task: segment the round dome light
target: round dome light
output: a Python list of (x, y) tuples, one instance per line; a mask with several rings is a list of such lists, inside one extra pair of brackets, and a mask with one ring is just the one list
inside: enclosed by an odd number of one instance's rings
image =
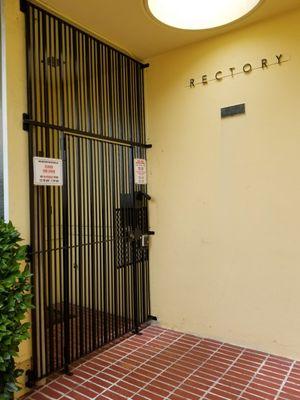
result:
[(155, 18), (167, 25), (182, 29), (195, 30), (208, 29), (224, 25), (234, 21), (249, 13), (252, 10), (262, 1), (260, 0), (148, 0), (148, 6), (150, 11)]

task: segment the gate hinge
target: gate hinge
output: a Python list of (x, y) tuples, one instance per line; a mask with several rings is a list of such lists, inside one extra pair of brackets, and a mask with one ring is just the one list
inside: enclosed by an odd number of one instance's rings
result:
[(29, 115), (27, 113), (23, 113), (22, 117), (23, 119), (23, 130), (29, 132), (29, 124), (28, 119), (29, 121)]
[(33, 371), (31, 370), (27, 370), (26, 373), (26, 381), (25, 386), (28, 388), (33, 388), (35, 383), (35, 375)]
[(148, 315), (148, 321), (158, 321), (158, 318), (157, 317), (152, 315)]
[(20, 0), (20, 11), (25, 13), (27, 11), (27, 7), (28, 5), (27, 0)]
[(26, 256), (26, 260), (29, 264), (30, 263), (32, 262), (33, 254), (32, 250), (33, 250), (31, 245), (28, 245), (27, 247)]

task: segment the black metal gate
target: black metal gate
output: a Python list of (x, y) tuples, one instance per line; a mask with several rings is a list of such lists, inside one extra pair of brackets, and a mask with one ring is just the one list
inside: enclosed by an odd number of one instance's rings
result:
[[(135, 185), (134, 174), (134, 158), (145, 159), (147, 149), (144, 124), (143, 83), (143, 65), (33, 4), (22, 1), (22, 9), (26, 15), (27, 60), (28, 82), (28, 115), (24, 115), (24, 129), (29, 130), (29, 153), (31, 196), (31, 247), (34, 282), (35, 309), (33, 313), (33, 350), (34, 378), (39, 379), (63, 368), (67, 371), (71, 362), (132, 330), (137, 332), (141, 324), (147, 321), (150, 312), (148, 248), (142, 245), (142, 235), (148, 233), (148, 222), (146, 185)], [(63, 186), (34, 186), (33, 181), (33, 158), (36, 156), (63, 160)]]

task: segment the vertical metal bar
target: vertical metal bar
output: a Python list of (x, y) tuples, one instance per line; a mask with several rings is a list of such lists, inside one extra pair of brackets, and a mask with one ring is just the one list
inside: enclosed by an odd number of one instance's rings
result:
[(118, 301), (119, 297), (117, 281), (116, 258), (116, 246), (115, 223), (116, 198), (116, 188), (117, 182), (115, 163), (115, 145), (111, 145), (111, 174), (112, 178), (111, 207), (112, 207), (111, 212), (111, 226), (112, 234), (111, 232), (112, 248), (112, 274), (113, 296), (114, 302), (113, 306), (114, 318), (114, 322), (113, 337), (115, 338), (119, 336), (119, 329), (118, 306)]
[(95, 311), (95, 348), (99, 347), (99, 339), (100, 335), (99, 328), (99, 275), (99, 267), (100, 263), (99, 256), (100, 241), (99, 234), (99, 216), (100, 212), (99, 195), (99, 161), (98, 144), (95, 140), (93, 148), (94, 168), (94, 191), (95, 219), (94, 226), (95, 254), (95, 261), (94, 276), (93, 283), (94, 287)]
[(83, 233), (83, 229), (82, 227), (83, 223), (82, 212), (82, 180), (81, 176), (82, 172), (82, 165), (83, 161), (81, 155), (82, 154), (81, 147), (81, 143), (82, 139), (78, 137), (77, 150), (77, 160), (78, 164), (77, 181), (78, 211), (78, 242), (79, 264), (78, 266), (79, 270), (79, 327), (80, 349), (79, 353), (81, 357), (84, 353), (84, 338), (83, 331), (84, 327), (83, 306), (83, 270), (84, 266), (82, 249), (83, 243), (82, 237)]
[[(109, 276), (109, 262), (110, 258), (109, 245), (109, 220), (108, 216), (109, 200), (109, 191), (108, 160), (107, 143), (103, 143), (102, 147), (103, 149), (103, 162), (105, 174), (104, 179), (105, 184), (103, 194), (105, 200), (104, 217), (104, 227), (105, 231), (104, 235), (105, 255), (105, 263), (103, 264), (104, 272), (104, 322), (105, 326), (104, 331), (105, 341), (107, 342), (111, 339), (110, 330), (110, 320), (109, 316), (110, 306), (110, 289), (109, 285), (110, 281)], [(110, 120), (109, 93), (108, 84), (110, 75), (109, 71), (108, 54), (108, 49), (104, 47), (104, 66), (105, 70), (104, 74), (105, 78), (105, 88), (106, 108), (105, 123), (107, 131), (107, 135), (110, 136), (110, 126), (109, 122)]]
[[(113, 194), (113, 178), (112, 155), (111, 148), (112, 150), (112, 144), (107, 144), (107, 162), (109, 167), (107, 171), (108, 175), (108, 192), (109, 200), (107, 203), (109, 208), (108, 211), (108, 217), (107, 221), (108, 225), (109, 239), (108, 246), (109, 244), (108, 273), (108, 290), (109, 306), (110, 336), (110, 340), (113, 340), (114, 336), (115, 326), (115, 319), (113, 315), (113, 304), (115, 299), (113, 286), (114, 282), (113, 277), (113, 252), (112, 233), (113, 225), (112, 210), (113, 206), (112, 202)], [(108, 88), (107, 93), (108, 97), (109, 111), (108, 128), (109, 136), (113, 137), (115, 132), (114, 117), (113, 89), (113, 64), (112, 66), (113, 58), (112, 60), (113, 55), (111, 50), (109, 48), (107, 60), (108, 68)]]
[[(89, 292), (87, 287), (88, 283), (88, 215), (87, 211), (88, 205), (88, 189), (87, 172), (88, 166), (86, 154), (87, 139), (82, 139), (82, 154), (81, 154), (83, 163), (82, 166), (82, 183), (83, 205), (83, 238), (84, 236), (83, 257), (84, 261), (83, 266), (83, 278), (82, 287), (83, 297), (84, 305), (83, 303), (84, 317), (84, 343), (85, 345), (84, 350), (86, 354), (89, 350), (89, 335), (88, 294)], [(80, 35), (81, 40), (80, 57), (81, 79), (84, 81), (81, 83), (82, 89), (82, 122), (85, 130), (86, 126), (86, 78), (84, 60), (84, 51), (85, 49), (84, 34)]]
[[(134, 170), (134, 148), (135, 147), (131, 146), (129, 166), (130, 170), (129, 176), (131, 189), (131, 200), (132, 208), (131, 215), (132, 229), (134, 237), (131, 243), (132, 263), (132, 268), (133, 302), (133, 318), (134, 330), (137, 335), (139, 331), (139, 323), (138, 316), (139, 312), (138, 301), (138, 290), (137, 286), (138, 282), (138, 275), (136, 257), (137, 245), (135, 236), (136, 232), (137, 225), (136, 216), (136, 202), (135, 193)], [(131, 63), (132, 62), (128, 61), (129, 77), (129, 83), (128, 87), (129, 93), (129, 107), (128, 111), (131, 141), (134, 137), (134, 105), (132, 101), (132, 96), (133, 92), (132, 85), (132, 72)]]
[[(79, 338), (79, 349), (78, 357), (84, 354), (83, 345), (83, 324), (82, 283), (83, 285), (82, 278), (83, 263), (82, 252), (82, 217), (81, 172), (81, 159), (80, 154), (81, 138), (77, 138), (76, 152), (77, 168), (77, 188), (76, 192), (77, 202), (76, 206), (77, 214), (77, 233), (78, 239), (76, 243), (78, 247), (78, 263), (77, 267), (78, 271), (77, 275), (79, 275), (78, 284), (78, 300), (77, 304), (79, 309), (79, 334), (75, 335)], [(78, 130), (80, 126), (80, 115), (79, 98), (80, 94), (79, 81), (79, 72), (78, 49), (78, 31), (73, 28), (73, 55), (74, 91), (74, 114), (75, 112), (74, 125)]]
[[(134, 309), (134, 330), (137, 335), (139, 332), (139, 307), (138, 284), (138, 273), (136, 256), (137, 248), (137, 241), (136, 236), (132, 242), (132, 257), (133, 277)], [(134, 234), (135, 236), (137, 227), (136, 208), (135, 186), (134, 177), (134, 149), (135, 148), (131, 147), (131, 164), (132, 172), (131, 177), (132, 183), (131, 181), (132, 187), (132, 208), (133, 216), (132, 214), (133, 220), (133, 229)]]
[[(70, 135), (68, 137), (68, 161), (67, 165), (68, 169), (68, 211), (69, 219), (68, 223), (69, 227), (69, 272), (70, 276), (69, 285), (70, 297), (69, 295), (70, 333), (70, 360), (74, 361), (75, 327), (73, 322), (74, 306), (74, 301), (73, 296), (75, 279), (74, 278), (74, 270), (73, 266), (74, 260), (74, 171), (72, 167), (73, 166), (74, 152), (74, 137)], [(72, 87), (71, 62), (72, 57), (71, 54), (71, 39), (70, 32), (71, 28), (68, 26), (64, 36), (65, 42), (65, 73), (66, 75), (65, 80), (67, 83), (67, 95), (69, 100), (66, 104), (66, 112), (69, 117), (68, 122), (69, 126), (73, 126), (73, 115), (72, 111), (73, 106), (72, 91)]]
[[(47, 235), (47, 218), (48, 188), (42, 187), (38, 189), (41, 191), (42, 210), (41, 221), (42, 225), (41, 227), (42, 249), (43, 271), (40, 272), (43, 274), (43, 307), (44, 311), (43, 320), (43, 326), (45, 338), (45, 367), (48, 372), (51, 372), (51, 360), (52, 356), (50, 353), (51, 341), (50, 336), (50, 332), (52, 324), (52, 314), (49, 307), (49, 297), (47, 281), (46, 279), (49, 266), (47, 262), (47, 252), (48, 248)], [(41, 40), (43, 63), (42, 73), (43, 77), (41, 91), (42, 89), (44, 100), (44, 110), (43, 116), (45, 123), (49, 123), (49, 113), (48, 90), (47, 58), (48, 53), (47, 42), (46, 20), (46, 16), (43, 12), (41, 15), (42, 23), (40, 35), (41, 35)], [(44, 156), (48, 156), (49, 142), (49, 128), (47, 127), (41, 131), (44, 133), (43, 138), (43, 149), (45, 152)], [(49, 357), (50, 359), (50, 366), (49, 363)]]
[[(124, 74), (124, 68), (123, 57), (118, 53), (118, 77), (119, 87), (118, 94), (119, 110), (120, 114), (118, 120), (120, 132), (123, 139), (126, 137), (126, 134), (124, 126), (124, 113), (123, 94), (125, 89), (124, 86), (123, 76)], [(118, 278), (119, 309), (118, 311), (121, 318), (122, 323), (121, 330), (121, 334), (124, 334), (124, 329), (126, 329), (127, 322), (126, 303), (125, 305), (124, 293), (125, 291), (124, 286), (126, 285), (124, 281), (125, 275), (125, 267), (118, 271)], [(119, 191), (118, 196), (120, 200), (121, 192), (125, 194), (124, 181), (123, 151), (123, 149), (119, 147), (119, 152), (118, 156), (119, 164)], [(120, 218), (120, 233), (122, 229), (124, 236), (124, 226), (122, 227), (122, 218)], [(122, 245), (119, 238), (119, 247), (123, 246)], [(121, 208), (119, 212), (122, 212)]]
[[(59, 277), (57, 284), (57, 301), (56, 305), (57, 311), (57, 334), (56, 338), (57, 344), (56, 349), (57, 369), (63, 366), (64, 343), (63, 330), (63, 267), (62, 269), (63, 261), (63, 256), (61, 248), (63, 247), (63, 236), (62, 227), (63, 223), (62, 216), (62, 191), (60, 187), (57, 191), (57, 198), (55, 204), (57, 211), (56, 221), (58, 233), (58, 248), (56, 260), (57, 264), (56, 268), (57, 270), (57, 277)], [(55, 89), (57, 93), (57, 120), (60, 124), (64, 124), (64, 102), (63, 67), (63, 57), (61, 28), (61, 22), (57, 20), (56, 35), (56, 52), (60, 66), (56, 75)], [(58, 157), (60, 157), (61, 150), (59, 133), (57, 131), (57, 139), (56, 144)]]
[[(63, 319), (64, 359), (64, 372), (69, 374), (70, 354), (70, 348), (69, 305), (69, 250), (68, 248), (69, 244), (68, 197), (68, 185), (67, 162), (67, 146), (65, 134), (62, 132), (61, 139), (61, 147), (63, 163), (63, 175), (62, 198), (62, 207), (63, 237), (63, 306), (64, 304), (63, 313)], [(65, 121), (65, 97), (64, 93), (65, 83), (65, 79), (63, 66), (64, 58), (64, 53), (63, 46), (65, 46), (65, 42), (63, 39), (62, 24), (60, 21), (58, 31), (59, 43), (60, 65), (61, 63), (60, 74), (60, 110), (61, 124), (64, 125)]]
[(91, 333), (91, 326), (92, 322), (91, 313), (91, 238), (91, 232), (90, 228), (91, 224), (90, 217), (90, 184), (91, 186), (90, 177), (90, 171), (89, 152), (90, 140), (84, 138), (85, 145), (84, 149), (85, 171), (84, 181), (85, 185), (85, 215), (86, 221), (85, 225), (86, 231), (85, 247), (86, 253), (86, 261), (85, 284), (85, 299), (86, 303), (85, 306), (86, 320), (87, 326), (85, 331), (86, 333), (86, 338), (87, 352), (92, 352), (91, 340), (92, 342)]
[[(90, 159), (89, 175), (88, 179), (90, 192), (89, 195), (89, 205), (90, 213), (89, 217), (90, 221), (90, 230), (89, 234), (90, 238), (89, 253), (89, 258), (90, 260), (89, 267), (91, 271), (89, 279), (90, 281), (91, 291), (89, 291), (91, 297), (89, 303), (92, 308), (89, 312), (90, 317), (89, 324), (90, 336), (90, 345), (92, 349), (96, 349), (96, 337), (95, 314), (95, 284), (94, 286), (95, 278), (95, 248), (94, 215), (94, 185), (93, 162), (93, 141), (89, 139), (89, 156), (86, 157)], [(87, 118), (87, 131), (91, 132), (93, 123), (92, 118), (92, 111), (93, 107), (92, 99), (91, 76), (92, 55), (91, 52), (91, 40), (85, 35), (85, 46), (86, 84), (87, 92), (86, 90)]]
[[(26, 55), (27, 90), (27, 102), (28, 100), (27, 111), (30, 119), (33, 117), (33, 109), (35, 109), (35, 104), (36, 98), (33, 93), (35, 88), (34, 84), (35, 76), (34, 62), (35, 58), (35, 44), (34, 19), (33, 15), (34, 11), (28, 3), (25, 12), (26, 47), (27, 50)], [(29, 127), (28, 138), (29, 183), (30, 207), (30, 245), (31, 271), (33, 275), (33, 283), (32, 292), (35, 305), (37, 305), (36, 292), (36, 262), (34, 253), (35, 249), (35, 233), (36, 229), (35, 222), (35, 192), (33, 182), (33, 132), (34, 128), (31, 126)], [(32, 348), (34, 372), (33, 378), (35, 381), (38, 377), (38, 371), (39, 367), (38, 365), (37, 342), (38, 339), (37, 334), (37, 326), (36, 322), (37, 316), (37, 311), (36, 308), (32, 310)]]
[[(46, 187), (46, 208), (45, 212), (47, 244), (47, 272), (48, 294), (47, 302), (49, 319), (48, 320), (49, 325), (48, 329), (49, 341), (49, 347), (48, 351), (50, 371), (54, 371), (54, 333), (53, 326), (54, 328), (53, 309), (53, 288), (52, 265), (52, 226), (51, 222), (52, 218), (52, 206), (51, 197), (52, 187)], [(51, 63), (48, 67), (47, 59), (52, 57), (52, 53), (51, 22), (51, 18), (45, 16), (43, 26), (44, 52), (44, 74), (45, 84), (44, 88), (45, 92), (46, 107), (45, 122), (53, 122), (53, 92), (51, 87), (52, 83), (51, 70)], [(51, 135), (49, 130), (46, 130), (46, 156), (51, 157), (51, 140), (53, 133)]]
[[(104, 235), (105, 229), (103, 228), (105, 223), (104, 216), (104, 199), (105, 199), (103, 190), (104, 186), (103, 155), (103, 143), (99, 142), (97, 147), (99, 148), (97, 152), (99, 160), (99, 191), (98, 195), (99, 203), (99, 230), (98, 228), (100, 242), (99, 247), (100, 248), (99, 263), (98, 267), (99, 269), (99, 301), (100, 319), (101, 339), (100, 343), (102, 347), (106, 340), (105, 332), (104, 307), (104, 293), (103, 286), (104, 278), (105, 252)], [(101, 134), (103, 134), (104, 118), (105, 118), (103, 106), (102, 102), (104, 97), (103, 93), (104, 89), (103, 56), (103, 46), (97, 41), (97, 62), (98, 68), (97, 72), (98, 78), (99, 113), (99, 127)]]
[(104, 343), (107, 343), (109, 339), (108, 328), (108, 322), (107, 315), (108, 311), (107, 298), (107, 220), (106, 215), (107, 205), (106, 198), (107, 188), (106, 190), (107, 185), (106, 162), (105, 163), (106, 157), (106, 144), (102, 142), (100, 143), (101, 149), (101, 156), (102, 166), (101, 170), (102, 174), (102, 180), (101, 178), (102, 184), (102, 234), (103, 252), (103, 256), (102, 258), (103, 262), (102, 266), (103, 274), (103, 287), (102, 285), (103, 291), (103, 327)]
[[(71, 226), (71, 233), (73, 240), (74, 248), (73, 252), (74, 258), (73, 263), (71, 259), (70, 267), (75, 280), (72, 283), (72, 298), (72, 314), (74, 314), (74, 321), (72, 318), (72, 361), (78, 358), (79, 339), (78, 330), (78, 284), (78, 202), (77, 173), (78, 165), (76, 165), (77, 157), (77, 150), (78, 142), (77, 138), (74, 138), (72, 144), (73, 144), (72, 153), (72, 163), (71, 168), (72, 172), (73, 184), (71, 195), (73, 201), (73, 205), (71, 211), (74, 217), (73, 222), (73, 226)], [(69, 26), (69, 33), (68, 38), (69, 44), (68, 48), (69, 64), (69, 70), (70, 84), (72, 116), (71, 120), (72, 122), (72, 126), (78, 128), (78, 110), (77, 95), (78, 95), (76, 83), (75, 61), (76, 53), (75, 31), (73, 27)]]
[[(114, 313), (113, 324), (113, 338), (119, 337), (118, 302), (119, 298), (117, 282), (117, 274), (115, 262), (116, 258), (116, 248), (115, 225), (116, 196), (117, 178), (116, 174), (115, 161), (115, 145), (111, 144), (110, 147), (110, 154), (111, 166), (110, 170), (111, 178), (111, 244), (111, 263), (112, 285), (112, 312)], [(112, 134), (119, 135), (117, 114), (118, 112), (117, 101), (118, 97), (117, 72), (117, 59), (116, 54), (112, 54), (111, 62), (112, 78), (111, 93), (111, 97), (113, 101), (111, 102), (112, 108), (112, 122), (113, 130)]]
[[(68, 273), (69, 299), (68, 303), (69, 315), (69, 321), (72, 322), (73, 310), (73, 287), (74, 283), (73, 276), (73, 233), (73, 195), (74, 191), (73, 182), (72, 160), (74, 156), (72, 153), (74, 148), (74, 139), (71, 135), (66, 138), (67, 146), (67, 156), (66, 158), (67, 178), (66, 182), (68, 183), (67, 189), (68, 195), (68, 225), (69, 229), (68, 234), (69, 239), (68, 242)], [(73, 323), (69, 323), (69, 334), (70, 338), (68, 346), (70, 349), (70, 361), (74, 359), (74, 328)]]
[(70, 372), (69, 368), (70, 360), (70, 330), (69, 299), (69, 240), (68, 201), (68, 190), (67, 147), (67, 143), (65, 134), (62, 134), (61, 141), (62, 152), (63, 166), (63, 185), (62, 189), (63, 193), (62, 195), (63, 199), (63, 265), (64, 277), (63, 281), (64, 293), (64, 357), (64, 372), (68, 374)]
[(107, 191), (106, 195), (107, 199), (106, 221), (107, 229), (107, 249), (108, 247), (107, 256), (108, 254), (107, 263), (107, 295), (108, 313), (109, 335), (109, 341), (113, 340), (113, 325), (112, 302), (112, 257), (111, 234), (111, 172), (111, 165), (110, 150), (111, 144), (106, 142), (105, 146), (106, 164), (106, 173)]
[[(74, 305), (73, 298), (74, 281), (73, 264), (73, 240), (74, 236), (73, 234), (74, 194), (74, 184), (72, 170), (72, 166), (74, 155), (74, 137), (70, 136), (66, 136), (67, 154), (68, 200), (68, 225), (69, 229), (68, 233), (69, 261), (68, 263), (69, 267), (69, 321), (69, 328), (70, 332), (69, 335), (70, 361), (74, 360), (74, 335), (73, 312)], [(71, 66), (70, 47), (71, 47), (69, 31), (71, 27), (64, 25), (62, 27), (63, 39), (64, 59), (61, 67), (64, 68), (65, 94), (65, 112), (67, 116), (67, 120), (68, 126), (72, 125), (72, 119), (73, 115), (71, 111), (72, 106), (71, 89), (72, 81), (70, 72)]]
[[(94, 279), (93, 286), (94, 284), (95, 328), (95, 348), (99, 346), (100, 333), (99, 330), (99, 268), (100, 264), (99, 253), (100, 245), (99, 230), (100, 226), (99, 221), (100, 208), (99, 199), (99, 159), (98, 144), (96, 140), (93, 147), (94, 167), (94, 202), (95, 206), (94, 239), (96, 241), (94, 251)], [(97, 61), (98, 59), (98, 50), (97, 41), (93, 39), (92, 44), (93, 55), (92, 60), (92, 80), (91, 85), (93, 89), (94, 107), (94, 128), (96, 132), (100, 132), (99, 123), (99, 94), (97, 90), (99, 84), (98, 81), (98, 75), (97, 71), (98, 65)]]
[(96, 256), (95, 251), (95, 205), (94, 198), (95, 182), (94, 167), (95, 161), (93, 152), (94, 142), (90, 140), (89, 152), (90, 164), (90, 206), (91, 242), (91, 266), (90, 264), (91, 272), (91, 284), (92, 288), (91, 292), (92, 300), (92, 319), (92, 349), (94, 350), (96, 347), (96, 326), (95, 299), (96, 293), (95, 289), (96, 277), (96, 265), (95, 260)]
[[(125, 308), (126, 328), (126, 332), (132, 329), (131, 314), (130, 312), (131, 308), (130, 283), (130, 272), (127, 266), (128, 261), (127, 250), (130, 246), (127, 229), (125, 230), (125, 221), (129, 221), (129, 210), (127, 206), (124, 211), (124, 217), (123, 221), (124, 225), (124, 242), (123, 246), (124, 256), (124, 264), (125, 268), (124, 277), (124, 296)], [(129, 124), (129, 103), (128, 64), (125, 59), (123, 63), (124, 79), (124, 113), (126, 117), (124, 119), (124, 123), (126, 127), (126, 133), (125, 137), (128, 138), (130, 129)], [(124, 154), (123, 164), (124, 178), (124, 194), (130, 193), (130, 185), (128, 185), (129, 180), (128, 175), (129, 175), (128, 160), (128, 150), (126, 147), (123, 152)]]
[[(59, 336), (59, 316), (58, 309), (59, 295), (58, 288), (59, 284), (58, 273), (57, 251), (56, 248), (59, 247), (57, 243), (58, 238), (57, 235), (57, 226), (58, 216), (57, 212), (58, 194), (59, 189), (55, 188), (54, 187), (53, 194), (52, 212), (53, 216), (53, 250), (54, 254), (53, 258), (54, 278), (54, 319), (55, 327), (54, 340), (55, 346), (54, 351), (54, 355), (55, 371), (58, 367), (59, 361), (58, 351), (59, 347), (59, 342), (58, 344)], [(55, 97), (55, 104), (53, 104), (54, 114), (57, 123), (59, 116), (59, 98), (57, 68), (54, 68), (54, 76), (52, 89), (54, 93)], [(54, 55), (57, 60), (59, 58), (58, 54), (57, 37), (57, 21), (53, 18), (54, 30)], [(59, 145), (57, 142), (59, 141), (58, 132), (53, 138), (53, 157), (59, 158)]]
[[(140, 142), (144, 143), (145, 139), (144, 134), (144, 129), (143, 106), (144, 106), (143, 101), (142, 83), (143, 77), (143, 70), (140, 66), (136, 65), (135, 67), (136, 73), (136, 86), (137, 108), (137, 137)], [(140, 314), (141, 322), (145, 322), (149, 314), (146, 309), (147, 305), (145, 286), (146, 279), (146, 275), (144, 257), (145, 249), (140, 248), (140, 252), (142, 252), (142, 258), (139, 262), (140, 294), (141, 316)], [(140, 221), (142, 231), (147, 233), (148, 229), (146, 226), (143, 226), (144, 222), (144, 210), (147, 210), (147, 200), (143, 199), (142, 203), (142, 207), (139, 211), (140, 215)], [(139, 156), (140, 157), (146, 158), (146, 153), (144, 149), (138, 148)], [(147, 190), (146, 185), (142, 190), (146, 192)]]
[(89, 165), (87, 161), (87, 145), (88, 147), (87, 139), (83, 139), (83, 152), (82, 156), (84, 161), (83, 172), (83, 198), (84, 220), (84, 304), (85, 326), (85, 349), (86, 355), (90, 350), (90, 327), (89, 304), (89, 296), (90, 292), (89, 287), (89, 270), (90, 266), (89, 259), (89, 214), (88, 209), (89, 205), (88, 178), (88, 173)]
[[(38, 294), (37, 315), (38, 334), (37, 343), (39, 355), (39, 364), (37, 373), (39, 377), (46, 373), (43, 364), (44, 345), (46, 348), (46, 339), (44, 342), (42, 339), (43, 320), (42, 299), (43, 286), (42, 283), (42, 254), (40, 250), (42, 246), (41, 241), (42, 241), (41, 226), (41, 212), (42, 208), (41, 201), (41, 191), (38, 186), (35, 190), (35, 194), (37, 206), (36, 221), (36, 227), (37, 233), (34, 245), (35, 249), (38, 253), (37, 260), (37, 267), (36, 276), (38, 289), (36, 293)], [(34, 27), (37, 37), (35, 48), (36, 54), (34, 66), (37, 64), (36, 71), (37, 74), (36, 79), (36, 115), (42, 120), (42, 111), (43, 103), (41, 77), (41, 44), (40, 13), (36, 11), (37, 21), (37, 28)], [(39, 145), (42, 141), (42, 130), (37, 128), (32, 128), (32, 130), (35, 134), (35, 142), (33, 149), (35, 155), (39, 155)], [(33, 27), (35, 19), (33, 14)]]

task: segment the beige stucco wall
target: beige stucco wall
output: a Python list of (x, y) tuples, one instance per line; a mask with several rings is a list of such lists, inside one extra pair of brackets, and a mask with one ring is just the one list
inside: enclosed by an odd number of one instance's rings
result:
[[(26, 97), (26, 79), (25, 56), (25, 23), (24, 14), (20, 12), (19, 0), (4, 0), (5, 23), (6, 45), (7, 103), (8, 154), (9, 213), (9, 217), (21, 233), (25, 243), (29, 243), (29, 196), (28, 173), (28, 154), (27, 133), (22, 130), (22, 113), (27, 112)], [(26, 369), (30, 368), (31, 348), (31, 344), (28, 340), (21, 345), (20, 355), (16, 361), (20, 367)]]
[[(151, 247), (152, 313), (158, 316), (163, 326), (300, 359), (300, 175), (300, 10), (210, 40), (176, 50), (149, 60), (150, 66), (146, 73), (147, 101), (147, 123), (149, 142), (153, 144), (153, 149), (149, 151), (151, 208), (151, 228), (156, 231)], [(229, 73), (228, 67), (235, 67), (240, 70), (245, 63), (251, 62), (255, 68), (263, 57), (276, 62), (275, 54), (291, 57), (289, 62), (261, 70), (190, 89), (184, 86), (189, 79), (206, 73), (210, 77), (219, 70)], [(246, 102), (246, 115), (220, 120), (220, 107)]]
[(6, 22), (6, 38), (7, 80), (7, 110), (8, 114), (7, 118), (8, 128), (8, 147), (9, 155), (8, 159), (9, 167), (9, 217), (15, 224), (22, 233), (23, 238), (27, 241), (29, 240), (29, 210), (27, 206), (29, 197), (28, 180), (28, 160), (27, 133), (22, 130), (22, 114), (27, 111), (26, 94), (25, 42), (25, 30), (24, 26), (25, 22), (24, 14), (20, 12), (19, 0), (5, 0)]

